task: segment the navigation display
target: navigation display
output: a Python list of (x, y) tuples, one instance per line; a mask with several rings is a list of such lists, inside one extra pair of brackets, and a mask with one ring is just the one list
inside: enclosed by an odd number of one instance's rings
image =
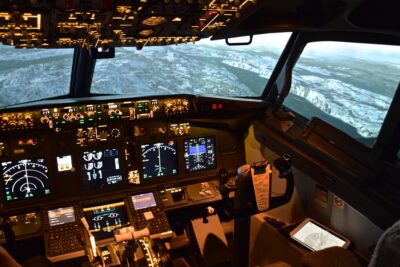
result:
[(33, 199), (45, 196), (50, 194), (47, 159), (43, 158), (37, 158), (33, 159), (26, 159), (1, 162), (2, 174), (2, 180), (4, 187), (5, 200), (8, 202), (20, 200)]
[(82, 156), (83, 162), (83, 169), (82, 167), (84, 181), (83, 185), (85, 189), (98, 189), (116, 185), (122, 183), (122, 177), (120, 163), (119, 151), (116, 149), (106, 149), (102, 150), (97, 150), (87, 151), (83, 152)]
[(143, 168), (143, 179), (150, 179), (158, 177), (172, 176), (177, 174), (177, 155), (176, 144), (173, 140), (168, 142), (162, 142), (158, 143), (141, 145), (142, 158)]
[(84, 215), (89, 225), (89, 229), (96, 239), (96, 240), (100, 240), (112, 237), (113, 235), (113, 230), (119, 228), (124, 227), (130, 224), (128, 218), (126, 211), (125, 204), (122, 200), (121, 202), (112, 203), (93, 207), (88, 207), (83, 209)]
[(184, 141), (184, 150), (185, 168), (186, 172), (194, 172), (204, 170), (212, 169), (216, 167), (216, 158), (214, 137), (202, 137), (186, 139)]
[(135, 210), (146, 209), (144, 208), (154, 207), (157, 205), (154, 197), (153, 193), (146, 193), (144, 194), (134, 195), (131, 197), (133, 205)]
[(60, 208), (56, 209), (48, 210), (48, 215), (50, 227), (51, 226), (63, 225), (63, 224), (75, 222), (75, 215), (73, 205), (69, 207)]

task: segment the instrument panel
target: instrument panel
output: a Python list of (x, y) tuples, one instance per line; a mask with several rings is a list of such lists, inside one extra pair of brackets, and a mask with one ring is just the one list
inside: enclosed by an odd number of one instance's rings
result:
[[(207, 121), (210, 114), (204, 114), (204, 109), (213, 114), (221, 114), (221, 110), (206, 109), (213, 106), (212, 102), (200, 103), (193, 96), (184, 95), (176, 97), (160, 97), (153, 99), (122, 99), (114, 101), (76, 102), (72, 105), (58, 104), (35, 108), (20, 108), (1, 112), (0, 162), (1, 168), (0, 199), (7, 211), (36, 210), (43, 206), (57, 206), (62, 207), (69, 203), (75, 204), (79, 202), (97, 204), (92, 200), (116, 198), (123, 199), (129, 194), (153, 191), (185, 184), (196, 183), (217, 178), (221, 169), (226, 169), (234, 173), (237, 167), (244, 163), (244, 151), (243, 136), (239, 133)], [(19, 123), (28, 117), (30, 122)]]

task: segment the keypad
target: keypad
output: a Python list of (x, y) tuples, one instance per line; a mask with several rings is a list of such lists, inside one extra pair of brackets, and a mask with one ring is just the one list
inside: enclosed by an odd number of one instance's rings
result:
[[(135, 212), (135, 224), (138, 230), (146, 227), (147, 226), (148, 227), (150, 231), (150, 235), (156, 234), (158, 233), (162, 233), (170, 230), (170, 226), (169, 225), (168, 220), (163, 210), (157, 207), (153, 207), (149, 208), (140, 210), (140, 212)], [(151, 212), (152, 213), (154, 218), (149, 220), (148, 221), (145, 217), (145, 213), (147, 212)]]
[(56, 226), (51, 227), (48, 232), (47, 241), (48, 246), (47, 251), (48, 256), (54, 256), (61, 255), (73, 252), (82, 250), (83, 248), (82, 234), (79, 226), (75, 223), (70, 223), (62, 225)]

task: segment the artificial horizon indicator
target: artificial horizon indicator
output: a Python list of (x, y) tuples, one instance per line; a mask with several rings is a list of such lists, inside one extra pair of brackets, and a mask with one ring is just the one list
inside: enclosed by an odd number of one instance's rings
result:
[(184, 150), (185, 168), (186, 172), (193, 172), (212, 169), (216, 167), (216, 157), (214, 137), (211, 136), (207, 137), (202, 137), (186, 139), (184, 141)]

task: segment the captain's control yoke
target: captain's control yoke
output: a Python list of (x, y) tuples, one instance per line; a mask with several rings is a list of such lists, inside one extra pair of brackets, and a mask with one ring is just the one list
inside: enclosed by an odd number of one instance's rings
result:
[[(286, 179), (286, 189), (283, 195), (271, 197), (271, 183), (272, 167), (267, 161), (259, 162), (249, 165), (244, 165), (238, 168), (237, 174), (234, 185), (225, 179), (222, 183), (220, 188), (224, 201), (226, 204), (228, 213), (235, 219), (234, 226), (234, 235), (232, 263), (232, 267), (243, 267), (248, 266), (250, 227), (250, 216), (262, 212), (281, 206), (289, 202), (292, 196), (294, 189), (294, 178), (291, 169), (291, 158), (289, 154), (285, 154), (273, 162), (274, 166), (279, 172), (279, 178)], [(229, 192), (235, 191), (233, 207), (229, 205)]]

